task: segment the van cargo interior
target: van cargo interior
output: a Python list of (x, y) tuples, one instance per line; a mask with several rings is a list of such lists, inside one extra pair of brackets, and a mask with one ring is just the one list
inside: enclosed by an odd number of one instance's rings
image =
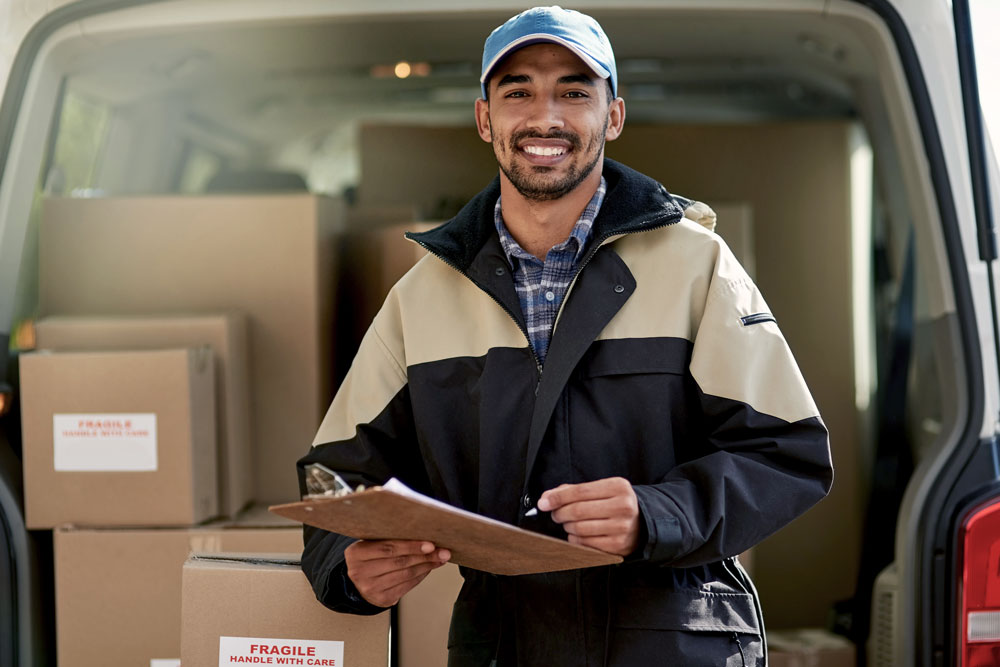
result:
[[(705, 202), (719, 213), (717, 228), (752, 273), (778, 320), (830, 429), (836, 478), (830, 498), (754, 549), (752, 570), (772, 629), (866, 623), (876, 576), (891, 563), (898, 496), (878, 496), (879, 512), (868, 509), (877, 460), (891, 459), (901, 480), (953, 433), (963, 399), (946, 262), (939, 261), (941, 225), (931, 200), (927, 162), (899, 62), (884, 28), (860, 6), (836, 3), (826, 15), (779, 9), (748, 11), (625, 9), (589, 3), (615, 47), (627, 118), (622, 138), (607, 145), (607, 155), (658, 179), (669, 191)], [(30, 216), (12, 326), (50, 315), (149, 315), (149, 302), (87, 302), (89, 272), (108, 269), (85, 260), (92, 243), (108, 261), (131, 252), (125, 236), (101, 237), (107, 215), (136, 226), (201, 202), (225, 216), (254, 208), (256, 199), (314, 199), (340, 250), (337, 258), (316, 263), (331, 282), (317, 293), (333, 293), (332, 326), (313, 325), (323, 361), (307, 420), (320, 418), (370, 316), (357, 294), (380, 264), (364, 240), (386, 229), (394, 230), (385, 252), (400, 252), (400, 229), (445, 221), (497, 174), (492, 152), (476, 135), (473, 122), (482, 40), (511, 13), (507, 8), (445, 12), (302, 15), (239, 16), (207, 12), (204, 20), (157, 20), (139, 32), (131, 27), (158, 16), (156, 3), (79, 21), (58, 33), (31, 86), (40, 105), (22, 135), (40, 149), (15, 176), (35, 198), (13, 208)], [(293, 437), (256, 442), (255, 498), (266, 503), (297, 499), (293, 462), (309, 447), (316, 423), (305, 423)], [(56, 223), (77, 227), (70, 251), (45, 246)], [(156, 314), (185, 314), (202, 306), (176, 299)], [(300, 352), (294, 342), (271, 347), (270, 364)], [(169, 266), (156, 276), (185, 271), (184, 241)], [(201, 243), (198, 227), (177, 221), (189, 244)], [(46, 257), (59, 257), (61, 278), (47, 274)], [(275, 240), (296, 225), (272, 219)], [(304, 321), (277, 321), (277, 329), (303, 327)], [(29, 348), (31, 342), (14, 334), (13, 347)], [(891, 635), (891, 627), (879, 627), (872, 641)], [(238, 242), (219, 254), (242, 251)]]

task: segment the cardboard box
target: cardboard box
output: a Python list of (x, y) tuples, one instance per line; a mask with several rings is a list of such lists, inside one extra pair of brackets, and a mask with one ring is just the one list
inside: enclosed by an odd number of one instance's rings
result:
[(67, 523), (91, 525), (191, 525), (215, 516), (218, 510), (214, 367), (209, 347), (137, 352), (33, 353), (20, 357), (20, 369), (26, 523), (29, 528), (48, 528)]
[(769, 665), (773, 667), (856, 667), (856, 646), (846, 638), (821, 629), (795, 629), (767, 633)]
[(231, 516), (252, 502), (253, 477), (249, 399), (249, 379), (246, 316), (233, 311), (221, 314), (168, 317), (57, 317), (43, 318), (35, 323), (35, 339), (37, 348), (59, 351), (137, 350), (208, 345), (213, 349), (216, 365), (216, 416), (218, 451), (219, 514)]
[(453, 606), (463, 582), (458, 566), (449, 563), (431, 572), (419, 585), (403, 596), (398, 605), (398, 646), (400, 667), (420, 667), (447, 664), (448, 635)]
[(272, 515), (249, 513), (237, 520), (184, 529), (57, 529), (54, 535), (58, 664), (62, 667), (106, 667), (110, 665), (128, 665), (158, 667), (180, 658), (182, 567), (190, 552), (230, 552), (293, 551), (302, 548), (302, 528)]
[(362, 339), (393, 285), (427, 253), (423, 247), (405, 238), (406, 231), (418, 232), (429, 230), (443, 223), (437, 222), (398, 222), (394, 224), (384, 224), (361, 230), (354, 227), (343, 239), (340, 278), (338, 282), (338, 304), (341, 312), (351, 312), (351, 317), (340, 320), (337, 324), (338, 347), (337, 376), (341, 380), (346, 373)]
[(297, 554), (254, 557), (192, 555), (184, 565), (183, 582), (183, 617), (181, 659), (183, 665), (206, 666), (236, 663), (270, 665), (291, 664), (327, 667), (385, 667), (388, 662), (389, 612), (368, 616), (335, 613), (320, 604), (302, 572)]
[(254, 497), (263, 502), (283, 502), (299, 498), (294, 463), (307, 451), (332, 398), (333, 303), (335, 276), (334, 236), (343, 216), (342, 201), (305, 194), (225, 196), (168, 196), (46, 200), (43, 205), (39, 244), (39, 301), (42, 315), (114, 315), (185, 314), (235, 309), (246, 314), (250, 324), (251, 408), (254, 418), (253, 446), (255, 450)]

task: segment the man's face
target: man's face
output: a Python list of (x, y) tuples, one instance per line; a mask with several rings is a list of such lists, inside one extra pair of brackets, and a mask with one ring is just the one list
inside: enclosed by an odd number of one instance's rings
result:
[(603, 157), (605, 141), (618, 138), (624, 118), (624, 102), (620, 99), (610, 100), (610, 90), (605, 80), (598, 77), (572, 52), (559, 45), (543, 43), (521, 48), (509, 56), (493, 71), (489, 83), (489, 101), (477, 101), (477, 124), (481, 138), (492, 143), (501, 171), (521, 195), (531, 200), (542, 201), (557, 199), (572, 191), (593, 173), (594, 168)]

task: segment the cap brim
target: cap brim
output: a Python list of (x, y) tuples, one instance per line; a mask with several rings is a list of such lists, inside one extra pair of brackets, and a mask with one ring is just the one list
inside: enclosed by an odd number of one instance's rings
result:
[(579, 46), (567, 40), (545, 33), (535, 33), (523, 36), (509, 43), (499, 52), (493, 58), (484, 69), (480, 79), (481, 84), (485, 87), (486, 80), (499, 62), (507, 55), (516, 49), (536, 43), (553, 43), (558, 44), (568, 49), (581, 59), (596, 75), (603, 79), (609, 79), (610, 72), (582, 50)]

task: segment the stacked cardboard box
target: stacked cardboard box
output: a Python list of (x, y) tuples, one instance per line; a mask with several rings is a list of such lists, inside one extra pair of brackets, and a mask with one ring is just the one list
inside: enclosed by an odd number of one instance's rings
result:
[(402, 598), (399, 603), (398, 620), (399, 632), (398, 643), (400, 667), (420, 667), (426, 665), (446, 665), (449, 629), (453, 605), (464, 582), (457, 565), (448, 564), (431, 572), (421, 583)]
[[(183, 565), (190, 552), (287, 552), (301, 549), (301, 528), (289, 522), (252, 511), (239, 519), (186, 528), (121, 529), (117, 528), (58, 528), (54, 534), (58, 665), (62, 667), (105, 667), (109, 665), (155, 665), (158, 660), (164, 667), (181, 656), (181, 586)], [(212, 662), (191, 662), (186, 664), (216, 664)]]
[(57, 199), (45, 201), (40, 234), (40, 319), (35, 326), (36, 351), (20, 358), (27, 522), (31, 528), (54, 528), (59, 665), (149, 664), (156, 667), (176, 666), (180, 653), (181, 570), (190, 551), (301, 551), (301, 528), (257, 515), (225, 521), (251, 502), (285, 501), (297, 498), (294, 463), (307, 448), (331, 397), (332, 314), (335, 279), (334, 234), (342, 216), (339, 201), (307, 195)]
[(343, 379), (362, 339), (393, 285), (427, 253), (424, 248), (404, 237), (406, 231), (425, 231), (441, 224), (428, 222), (400, 222), (406, 218), (383, 217), (399, 212), (394, 209), (375, 211), (361, 209), (362, 213), (353, 213), (349, 220), (350, 225), (341, 242), (340, 277), (338, 283), (338, 311), (349, 315), (337, 321), (337, 355), (335, 372), (337, 380)]
[(135, 352), (61, 353), (38, 352), (21, 357), (21, 391), (26, 522), (29, 528), (51, 528), (64, 524), (103, 525), (191, 525), (218, 515), (214, 369), (210, 348), (186, 348)]
[(298, 552), (289, 554), (259, 555), (237, 554), (194, 554), (185, 564), (183, 574), (183, 618), (181, 660), (183, 665), (263, 664), (268, 665), (290, 664), (323, 667), (386, 667), (389, 651), (389, 613), (364, 616), (332, 613), (318, 602), (300, 569)]
[(141, 317), (115, 317), (59, 316), (43, 318), (35, 323), (36, 348), (53, 351), (85, 351), (150, 350), (169, 347), (210, 346), (213, 353), (218, 453), (217, 464), (220, 515), (230, 516), (245, 507), (253, 498), (253, 453), (249, 444), (253, 430), (249, 402), (247, 331), (246, 317), (238, 312), (185, 316)]
[(855, 667), (857, 650), (854, 644), (844, 637), (818, 628), (793, 629), (768, 633), (769, 663), (772, 667)]
[(238, 311), (247, 315), (248, 331), (250, 408), (254, 418), (250, 447), (254, 455), (253, 498), (263, 502), (286, 502), (299, 497), (293, 466), (311, 442), (332, 397), (333, 320), (337, 232), (344, 218), (341, 200), (304, 194), (277, 195), (52, 199), (44, 202), (39, 239), (39, 300), (43, 316), (157, 316)]

